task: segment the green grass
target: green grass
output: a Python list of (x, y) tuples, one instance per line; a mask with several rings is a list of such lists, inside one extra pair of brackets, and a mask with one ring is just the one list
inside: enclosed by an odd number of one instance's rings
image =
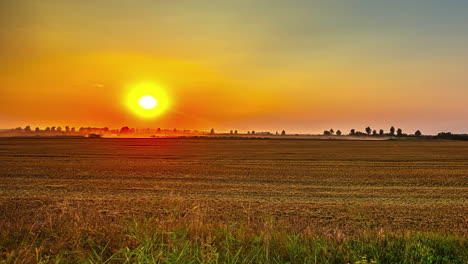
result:
[[(264, 226), (255, 230), (248, 226), (229, 225), (222, 227), (212, 228), (201, 225), (195, 226), (180, 226), (174, 225), (170, 228), (161, 226), (157, 219), (130, 219), (116, 225), (109, 223), (105, 225), (85, 228), (80, 226), (80, 230), (63, 230), (71, 227), (73, 223), (56, 223), (52, 222), (40, 229), (31, 228), (10, 232), (10, 239), (0, 241), (1, 263), (467, 263), (467, 242), (457, 236), (429, 233), (409, 233), (401, 234), (364, 231), (358, 236), (345, 238), (334, 235), (330, 237), (309, 235), (305, 232), (296, 234), (285, 231), (270, 222), (266, 222)], [(77, 236), (69, 237), (73, 233)]]

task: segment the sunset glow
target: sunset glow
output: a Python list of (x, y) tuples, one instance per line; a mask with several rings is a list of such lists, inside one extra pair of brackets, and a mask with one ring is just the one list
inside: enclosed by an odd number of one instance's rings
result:
[[(285, 130), (300, 133), (319, 133), (334, 126), (349, 132), (351, 128), (399, 126), (406, 131), (424, 130), (427, 134), (447, 131), (463, 133), (468, 129), (468, 88), (467, 62), (468, 58), (468, 1), (363, 1), (246, 1), (136, 1), (75, 1), (35, 0), (13, 1), (0, 2), (1, 43), (0, 54), (0, 127), (9, 128), (28, 125), (41, 127), (53, 124), (74, 126), (147, 127), (153, 125), (156, 117), (158, 126), (205, 130), (215, 127), (221, 131), (255, 129), (265, 131)], [(151, 95), (159, 105), (147, 110), (139, 104), (140, 97)], [(129, 92), (129, 86), (142, 82), (165, 85), (154, 90), (148, 87)]]
[(467, 263), (468, 202), (468, 0), (191, 0), (0, 0), (0, 231), (0, 263), (197, 263), (402, 263)]

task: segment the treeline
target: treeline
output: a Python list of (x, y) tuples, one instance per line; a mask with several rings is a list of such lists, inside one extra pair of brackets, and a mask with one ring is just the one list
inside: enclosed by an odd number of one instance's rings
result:
[(458, 140), (468, 140), (468, 134), (453, 134), (450, 132), (440, 132), (435, 138), (441, 139)]
[[(393, 137), (419, 137), (423, 136), (422, 131), (418, 130), (411, 134), (404, 133), (401, 128), (396, 129), (392, 126), (387, 133), (382, 129), (376, 130), (369, 127), (365, 128), (365, 132), (357, 131), (355, 129), (351, 129), (347, 136), (360, 136)], [(450, 132), (441, 132), (434, 136), (425, 136), (434, 139), (462, 140), (468, 140), (468, 134), (453, 134)], [(328, 136), (337, 135), (335, 136), (340, 136), (345, 135), (339, 130), (335, 131), (332, 129), (323, 132), (323, 135)]]
[[(255, 130), (250, 130), (252, 131), (248, 131), (244, 134), (251, 135), (270, 136), (275, 135), (279, 136), (278, 135), (284, 136), (286, 135), (286, 131), (284, 130), (280, 133), (277, 131), (274, 133), (267, 131), (256, 132)], [(216, 133), (214, 129), (215, 128), (212, 128), (209, 134), (212, 135), (234, 135), (243, 134), (236, 130), (230, 130), (230, 132), (228, 133)]]
[[(235, 136), (239, 135), (256, 136), (305, 136), (300, 134), (287, 134), (285, 130), (274, 132), (260, 132), (253, 130), (242, 133), (237, 130), (232, 130), (226, 133), (216, 133), (213, 128), (208, 132), (184, 129), (182, 130), (174, 129), (148, 128), (142, 129), (125, 126), (119, 129), (110, 129), (106, 127), (101, 128), (97, 127), (82, 127), (78, 128), (67, 126), (63, 127), (59, 126), (52, 126), (41, 129), (37, 127), (33, 129), (29, 126), (25, 126), (24, 128), (20, 127), (2, 132), (2, 134), (8, 133), (4, 136), (13, 136), (17, 135), (24, 136), (58, 136), (62, 135), (67, 136), (83, 136), (96, 135), (103, 136), (107, 135), (114, 136), (146, 136), (150, 137), (167, 136), (175, 136), (180, 135), (184, 136), (213, 135), (223, 136), (226, 135)], [(341, 136), (392, 137), (423, 137), (422, 131), (417, 130), (412, 134), (404, 133), (401, 128), (396, 129), (392, 126), (387, 132), (382, 129), (377, 130), (370, 127), (366, 127), (364, 132), (352, 129), (346, 134), (339, 130), (330, 129), (323, 132), (323, 136)], [(424, 135), (424, 138), (458, 140), (468, 140), (468, 134), (453, 134), (450, 132), (439, 132), (436, 136), (430, 135)]]
[(111, 132), (110, 128), (104, 127), (105, 128), (87, 127), (82, 127), (78, 128), (67, 126), (63, 127), (59, 126), (51, 126), (41, 129), (37, 126), (34, 130), (29, 126), (23, 127), (25, 128), (17, 127), (13, 131), (20, 134), (34, 134), (39, 135), (43, 134), (48, 135), (76, 135), (99, 134), (106, 134)]
[[(357, 131), (355, 130), (357, 129), (351, 129), (348, 135), (351, 136), (382, 136), (380, 137), (387, 136), (395, 136), (399, 137), (412, 136), (422, 136), (422, 134), (420, 130), (415, 131), (414, 134), (410, 135), (402, 132), (404, 131), (400, 128), (396, 129), (392, 126), (387, 133), (382, 129), (377, 130), (370, 127), (365, 128), (365, 132)], [(340, 136), (344, 134), (339, 130), (336, 131), (336, 132), (332, 129), (328, 130), (324, 130), (323, 135), (329, 136), (334, 135)]]
[(37, 127), (33, 129), (29, 126), (23, 127), (18, 127), (7, 132), (14, 132), (15, 134), (28, 135), (65, 135), (80, 136), (84, 136), (92, 134), (99, 135), (153, 135), (162, 134), (166, 135), (175, 134), (197, 134), (202, 133), (196, 130), (192, 130), (164, 129), (158, 128), (154, 129), (150, 128), (141, 129), (137, 128), (132, 128), (125, 126), (119, 129), (110, 129), (107, 127), (100, 128), (98, 127), (82, 127), (78, 128), (66, 126), (65, 127), (55, 126), (47, 127), (43, 129)]

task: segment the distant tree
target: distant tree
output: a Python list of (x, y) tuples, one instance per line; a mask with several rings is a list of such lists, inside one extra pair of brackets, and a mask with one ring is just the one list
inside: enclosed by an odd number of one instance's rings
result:
[(390, 133), (392, 136), (395, 135), (395, 128), (392, 126), (390, 129)]
[(440, 138), (454, 140), (468, 140), (468, 134), (453, 134), (450, 132), (440, 132), (439, 134), (438, 132), (437, 138)]
[(35, 130), (35, 132), (40, 132), (40, 128), (38, 127), (36, 127)]
[(323, 132), (323, 135), (327, 136), (331, 135), (331, 132), (326, 130)]
[(56, 131), (56, 127), (54, 125), (52, 128), (51, 126), (51, 131), (54, 132)]
[(372, 131), (373, 136), (377, 136), (377, 131), (375, 130)]
[(329, 130), (331, 136), (332, 135), (334, 134), (334, 130), (332, 129)]
[(341, 136), (342, 134), (343, 133), (339, 130), (337, 130), (336, 133), (336, 135)]
[(277, 130), (275, 133), (275, 135), (277, 135), (278, 137), (279, 134)]
[(255, 134), (256, 133), (253, 129), (251, 133), (251, 134)]
[(350, 131), (350, 135), (354, 135), (355, 133), (355, 129), (351, 129)]
[(382, 136), (384, 135), (384, 130), (382, 129), (379, 130), (379, 135)]
[(211, 135), (214, 135), (215, 133), (215, 131), (213, 127), (210, 132)]
[(62, 128), (61, 127), (57, 127), (57, 131), (60, 132), (62, 131)]
[(68, 133), (70, 132), (70, 127), (68, 126), (65, 127), (65, 132)]
[(175, 127), (173, 130), (174, 133), (177, 133), (177, 129)]
[(24, 129), (25, 132), (31, 132), (31, 130), (30, 126), (26, 126)]
[(399, 137), (402, 136), (402, 129), (400, 128), (398, 128), (397, 133), (398, 138)]
[(24, 131), (23, 130), (21, 127), (17, 127), (16, 129), (15, 127), (15, 131), (20, 132)]
[(236, 130), (235, 129), (234, 134), (238, 134), (238, 130)]
[[(127, 126), (123, 127), (122, 127), (119, 132), (121, 134), (128, 134), (130, 132), (130, 128)], [(82, 132), (82, 130), (80, 127), (80, 132)]]
[(419, 131), (421, 130), (417, 130), (415, 133), (415, 136), (419, 136), (418, 137), (422, 135), (423, 134)]
[(48, 132), (50, 132), (51, 128), (50, 130), (50, 127), (46, 127), (45, 131)]
[(354, 134), (354, 136), (366, 136), (369, 134), (360, 131), (356, 131)]
[(286, 131), (284, 130), (282, 130), (281, 135), (284, 136), (286, 135)]
[(442, 138), (449, 138), (453, 137), (453, 134), (450, 132), (442, 132), (438, 133), (437, 137)]
[(370, 135), (372, 131), (370, 127), (367, 127), (365, 130), (368, 135)]
[(235, 133), (234, 132), (233, 130), (230, 130), (230, 133), (231, 135)]
[(157, 134), (161, 133), (161, 128), (157, 128), (156, 133), (159, 133)]
[(76, 130), (75, 127), (72, 127), (71, 130), (72, 133), (75, 133)]
[(249, 130), (247, 133), (247, 134), (251, 134)]

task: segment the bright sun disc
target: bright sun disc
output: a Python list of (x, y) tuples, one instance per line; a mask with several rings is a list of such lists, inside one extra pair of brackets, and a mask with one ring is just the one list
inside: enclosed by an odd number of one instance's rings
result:
[(125, 103), (130, 110), (137, 115), (144, 118), (154, 118), (160, 115), (165, 112), (168, 108), (170, 103), (169, 98), (165, 91), (166, 89), (162, 86), (158, 84), (150, 82), (141, 82), (129, 86), (128, 91), (125, 97)]
[(157, 106), (158, 103), (155, 98), (149, 95), (148, 95), (141, 97), (139, 101), (140, 106), (146, 109), (152, 109)]

